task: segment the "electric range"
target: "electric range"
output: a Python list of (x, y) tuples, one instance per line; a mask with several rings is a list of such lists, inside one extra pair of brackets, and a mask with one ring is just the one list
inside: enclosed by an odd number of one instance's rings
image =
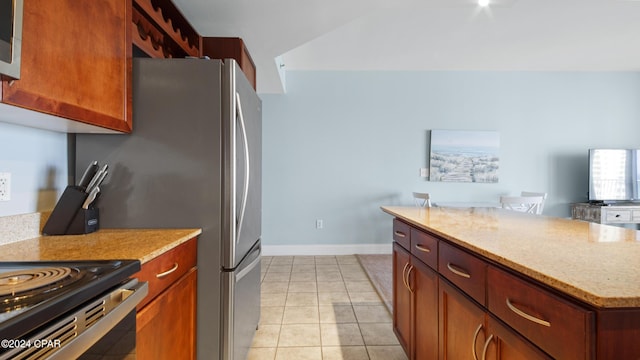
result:
[[(79, 357), (103, 337), (126, 316), (135, 311), (135, 306), (148, 292), (147, 283), (139, 283), (131, 277), (141, 269), (140, 262), (136, 260), (109, 260), (107, 261), (54, 261), (32, 262), (0, 262), (0, 359), (22, 358), (27, 359)], [(105, 321), (108, 317), (112, 321)]]

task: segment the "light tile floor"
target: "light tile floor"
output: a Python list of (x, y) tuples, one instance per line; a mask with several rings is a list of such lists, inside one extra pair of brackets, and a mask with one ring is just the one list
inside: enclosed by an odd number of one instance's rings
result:
[(248, 356), (248, 360), (286, 360), (290, 359), (301, 360), (381, 359), (388, 360), (407, 360), (405, 355), (392, 330), (392, 318), (354, 255), (344, 256), (302, 256), (262, 257), (261, 321)]

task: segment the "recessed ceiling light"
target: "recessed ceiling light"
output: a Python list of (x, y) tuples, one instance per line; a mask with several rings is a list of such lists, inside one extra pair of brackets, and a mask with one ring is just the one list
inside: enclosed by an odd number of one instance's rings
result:
[(487, 7), (489, 5), (490, 1), (491, 0), (478, 0), (478, 5), (482, 7)]

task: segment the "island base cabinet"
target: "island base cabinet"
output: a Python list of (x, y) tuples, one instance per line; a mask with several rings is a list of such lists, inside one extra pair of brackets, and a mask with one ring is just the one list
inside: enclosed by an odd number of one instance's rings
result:
[(451, 285), (445, 280), (439, 278), (439, 328), (440, 336), (439, 343), (440, 359), (480, 359), (480, 355), (482, 351), (486, 333), (485, 314), (484, 310)]
[(553, 359), (528, 341), (493, 317), (489, 317), (487, 334), (489, 334), (483, 346), (481, 355), (477, 358), (489, 360), (538, 360)]
[(437, 359), (438, 354), (438, 276), (436, 272), (418, 260), (412, 258), (412, 263), (413, 269), (408, 276), (410, 284), (413, 284), (414, 293), (413, 310), (413, 318), (414, 322), (412, 342), (413, 346), (413, 353), (411, 358), (416, 360), (427, 359)]
[(193, 267), (190, 271), (137, 313), (137, 323), (136, 352), (138, 360), (158, 360), (195, 359), (196, 343), (195, 323), (196, 315), (196, 299), (197, 269)]
[(393, 248), (393, 312), (393, 329), (398, 339), (406, 354), (411, 354), (410, 348), (412, 319), (411, 306), (411, 293), (406, 284), (406, 271), (411, 262), (411, 255), (394, 241)]
[(521, 360), (543, 360), (552, 358), (514, 331), (495, 318), (461, 292), (444, 280), (440, 280), (440, 358), (447, 359)]
[(588, 359), (593, 358), (593, 332), (594, 316), (593, 312), (565, 300), (541, 288), (525, 281), (520, 278), (491, 266), (488, 271), (488, 310), (497, 317), (555, 358), (571, 360)]
[(411, 255), (398, 244), (394, 242), (393, 253), (394, 303), (393, 324), (395, 333), (406, 353), (410, 359), (437, 359), (438, 352), (438, 277), (436, 272)]
[(597, 347), (597, 359), (640, 359), (640, 326), (640, 309), (614, 309), (613, 310), (598, 312), (597, 317), (597, 331), (598, 335), (596, 349)]

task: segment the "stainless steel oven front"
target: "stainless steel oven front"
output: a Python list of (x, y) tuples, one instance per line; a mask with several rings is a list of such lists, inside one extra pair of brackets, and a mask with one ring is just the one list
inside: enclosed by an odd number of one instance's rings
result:
[(27, 360), (76, 359), (135, 359), (136, 321), (136, 307), (148, 293), (148, 284), (132, 277), (142, 268), (139, 260), (89, 260), (85, 261), (71, 261), (0, 262), (0, 360), (13, 359)]
[(131, 279), (126, 283), (105, 293), (43, 327), (29, 336), (18, 339), (2, 339), (2, 348), (10, 351), (0, 354), (0, 359), (22, 359), (26, 360), (45, 359), (49, 360), (60, 359), (94, 359), (98, 358), (121, 359), (135, 359), (136, 305), (148, 294), (148, 284), (139, 282), (135, 279)]

